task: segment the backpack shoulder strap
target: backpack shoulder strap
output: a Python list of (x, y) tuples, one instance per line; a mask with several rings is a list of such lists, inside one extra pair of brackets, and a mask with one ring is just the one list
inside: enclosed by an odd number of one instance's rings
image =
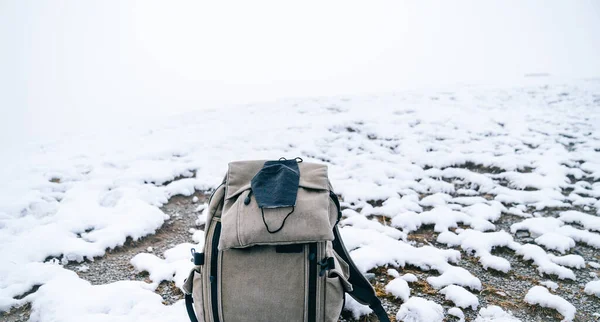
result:
[(189, 318), (191, 322), (199, 322), (196, 316), (193, 306), (193, 299), (191, 294), (185, 294), (185, 302), (186, 308)]
[[(350, 257), (346, 248), (344, 245), (339, 232), (337, 224), (333, 228), (334, 239), (333, 244), (334, 251), (349, 265), (350, 275), (348, 282), (352, 284), (353, 290), (347, 293), (350, 295), (357, 301), (362, 304), (369, 306), (377, 316), (380, 322), (390, 322), (389, 318), (381, 302), (377, 297), (375, 291), (370, 283), (358, 269)], [(339, 201), (336, 195), (332, 193), (331, 196), (338, 209), (338, 222), (341, 217), (341, 210)]]

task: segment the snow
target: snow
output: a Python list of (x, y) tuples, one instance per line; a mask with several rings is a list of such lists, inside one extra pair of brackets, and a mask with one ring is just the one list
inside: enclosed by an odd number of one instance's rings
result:
[(556, 291), (559, 287), (559, 285), (552, 281), (548, 280), (546, 281), (541, 281), (540, 284), (544, 286), (553, 291)]
[(184, 305), (181, 301), (171, 306), (162, 305), (162, 297), (153, 292), (155, 286), (139, 281), (123, 281), (102, 285), (93, 285), (79, 278), (74, 274), (64, 274), (59, 278), (54, 278), (40, 287), (38, 291), (31, 295), (32, 305), (32, 313), (30, 319), (34, 321), (63, 321), (67, 322), (84, 321), (105, 321), (107, 316), (112, 321), (130, 321), (135, 320), (154, 321), (177, 320), (182, 321), (187, 318)]
[(417, 297), (412, 297), (402, 304), (396, 315), (396, 319), (399, 321), (410, 322), (441, 322), (444, 318), (444, 310), (442, 306), (432, 301)]
[(475, 257), (479, 257), (479, 261), (485, 269), (491, 268), (506, 273), (510, 270), (510, 263), (505, 259), (491, 254), (492, 248), (503, 246), (513, 248), (518, 247), (513, 240), (512, 236), (504, 231), (492, 232), (482, 232), (469, 229), (461, 230), (458, 235), (449, 231), (441, 233), (438, 237), (437, 241), (451, 246), (461, 246), (462, 249), (468, 252), (473, 252)]
[(594, 262), (590, 262), (592, 261), (586, 263), (591, 267), (596, 269), (600, 269), (600, 263)]
[(572, 238), (553, 232), (548, 232), (535, 239), (536, 244), (543, 245), (547, 249), (555, 250), (559, 252), (564, 253), (575, 246), (575, 242)]
[(406, 281), (410, 283), (415, 282), (419, 281), (418, 280), (417, 276), (413, 275), (415, 274), (408, 273), (403, 275), (399, 278), (401, 278)]
[(476, 216), (470, 216), (462, 212), (454, 210), (447, 206), (437, 206), (431, 210), (425, 211), (419, 214), (412, 212), (405, 213), (392, 219), (392, 226), (404, 229), (404, 231), (412, 231), (417, 229), (424, 225), (434, 225), (434, 231), (438, 232), (442, 232), (446, 231), (450, 228), (457, 228), (459, 223), (467, 224), (475, 229), (484, 231), (488, 230), (492, 230), (496, 227), (492, 223), (483, 218)]
[(455, 317), (459, 319), (459, 322), (464, 322), (465, 318), (465, 316), (461, 309), (457, 307), (452, 307), (454, 308), (450, 308), (447, 313), (450, 315)]
[(566, 223), (576, 223), (581, 225), (586, 229), (595, 231), (600, 232), (600, 217), (587, 214), (577, 211), (569, 210), (571, 211), (562, 212), (559, 216), (560, 220)]
[(584, 289), (584, 292), (589, 295), (594, 295), (600, 298), (600, 281), (596, 280), (598, 281), (592, 281), (587, 283)]
[(362, 229), (349, 226), (339, 229), (346, 247), (350, 250), (351, 255), (355, 261), (357, 268), (362, 272), (366, 272), (370, 269), (388, 264), (403, 267), (406, 265), (412, 265), (427, 270), (433, 269), (442, 273), (448, 270), (456, 267), (450, 264), (457, 262), (460, 258), (460, 253), (455, 250), (444, 250), (429, 246), (415, 247), (403, 241), (395, 239), (381, 233), (367, 229)]
[(89, 270), (89, 266), (88, 266), (84, 264), (80, 265), (78, 268), (77, 266), (77, 271), (82, 272), (87, 272)]
[[(328, 163), (331, 182), (346, 205), (340, 231), (361, 273), (386, 265), (393, 280), (386, 286), (391, 294), (407, 300), (398, 314), (418, 320), (422, 314), (433, 314), (428, 321), (444, 319), (435, 303), (408, 295), (416, 275), (400, 273), (408, 266), (428, 273), (423, 278), (439, 293), (454, 298), (456, 293), (482, 290), (482, 283), (473, 272), (458, 266), (461, 256), (475, 256), (483, 268), (510, 273), (510, 262), (491, 253), (500, 246), (531, 262), (540, 273), (575, 280), (574, 270), (586, 267), (584, 258), (570, 254), (579, 243), (600, 249), (600, 233), (596, 214), (600, 214), (600, 172), (597, 120), (600, 113), (593, 104), (600, 85), (595, 81), (580, 81), (569, 84), (538, 84), (527, 87), (498, 88), (479, 86), (460, 86), (437, 90), (420, 90), (365, 96), (343, 96), (285, 100), (189, 113), (121, 128), (49, 139), (39, 138), (23, 145), (18, 153), (1, 160), (0, 179), (0, 311), (31, 302), (34, 317), (42, 321), (94, 321), (93, 312), (105, 314), (109, 320), (179, 321), (187, 319), (181, 302), (166, 306), (154, 291), (161, 281), (171, 281), (180, 286), (190, 267), (189, 248), (201, 249), (205, 234), (202, 230), (189, 230), (188, 241), (160, 254), (155, 246), (131, 258), (134, 269), (149, 272), (150, 282), (122, 282), (93, 286), (62, 265), (101, 257), (110, 249), (155, 233), (170, 217), (159, 208), (175, 195), (191, 196), (195, 191), (215, 189), (222, 180), (228, 162), (236, 160), (303, 156), (306, 161)], [(498, 307), (480, 308), (478, 321), (515, 320)], [(345, 308), (358, 318), (371, 310), (349, 299)], [(197, 225), (204, 225), (207, 218), (207, 205), (198, 201), (195, 211)], [(437, 240), (411, 241), (411, 234), (434, 230)], [(522, 244), (514, 235), (519, 231), (529, 231), (536, 244)], [(509, 215), (519, 216), (508, 232), (498, 228)], [(570, 97), (552, 105), (547, 104), (566, 91)], [(597, 282), (587, 284), (586, 291), (597, 295)], [(19, 300), (33, 285), (42, 285), (39, 290)], [(573, 146), (561, 135), (564, 131), (575, 137)], [(532, 288), (531, 297), (539, 299), (541, 290)], [(94, 263), (76, 265), (82, 273)], [(473, 301), (455, 304), (472, 307)], [(557, 218), (547, 216), (558, 208)], [(573, 189), (571, 193), (563, 196), (564, 189)]]
[(437, 289), (441, 288), (448, 285), (454, 284), (462, 286), (468, 287), (474, 290), (481, 290), (482, 285), (479, 279), (474, 276), (468, 271), (461, 267), (452, 266), (445, 270), (440, 276), (427, 278), (427, 282), (433, 287)]
[(474, 322), (520, 322), (520, 320), (516, 318), (511, 314), (503, 310), (500, 306), (491, 305), (485, 308), (481, 308), (479, 312), (477, 317)]
[(583, 242), (595, 248), (600, 248), (600, 235), (589, 231), (578, 229), (565, 223), (570, 222), (583, 223), (587, 224), (586, 229), (591, 229), (595, 228), (595, 223), (594, 218), (589, 218), (588, 215), (577, 212), (564, 212), (557, 218), (550, 217), (530, 218), (518, 223), (513, 224), (510, 231), (514, 233), (522, 230), (529, 231), (535, 238), (536, 243), (543, 246), (548, 249), (555, 250), (564, 253), (568, 250), (574, 247), (576, 242)]
[(395, 278), (401, 277), (400, 276), (400, 275), (398, 271), (395, 269), (391, 268), (387, 270), (387, 274)]
[(406, 239), (406, 234), (392, 227), (384, 225), (378, 221), (374, 219), (369, 220), (364, 216), (357, 213), (350, 209), (349, 209), (344, 212), (348, 218), (344, 219), (339, 223), (342, 225), (350, 225), (353, 227), (372, 230), (380, 232), (392, 238), (397, 239)]
[[(517, 250), (516, 254), (523, 256), (523, 259), (528, 260), (532, 260), (537, 267), (537, 270), (541, 273), (552, 275), (556, 275), (559, 279), (567, 279), (576, 280), (576, 277), (573, 271), (554, 262), (560, 258), (558, 257), (547, 253), (539, 246), (531, 244), (525, 244)], [(571, 264), (578, 264), (579, 260)]]
[(464, 309), (470, 307), (475, 311), (479, 305), (479, 301), (477, 297), (473, 294), (462, 287), (454, 285), (449, 285), (442, 289), (441, 289), (439, 293), (445, 295), (445, 299), (454, 303), (456, 306)]
[(500, 203), (495, 203), (491, 206), (484, 203), (480, 200), (484, 198), (479, 198), (478, 202), (474, 203), (470, 206), (463, 208), (463, 211), (470, 216), (493, 222), (499, 219), (501, 215), (501, 211), (503, 208)]
[(408, 284), (404, 279), (400, 278), (396, 278), (388, 283), (385, 287), (385, 291), (390, 294), (391, 294), (395, 297), (400, 299), (404, 302), (405, 302), (409, 299), (410, 293), (410, 288)]
[(198, 249), (202, 249), (204, 242), (203, 238), (198, 244), (182, 243), (164, 252), (164, 259), (160, 258), (154, 254), (144, 253), (138, 254), (131, 259), (130, 264), (139, 272), (145, 271), (149, 273), (149, 277), (153, 284), (157, 286), (162, 281), (175, 281), (176, 286), (181, 287), (185, 279), (189, 275), (189, 271), (192, 269), (193, 265), (190, 261), (190, 250), (193, 248)]
[(539, 286), (534, 286), (529, 290), (524, 299), (528, 303), (534, 305), (539, 305), (543, 307), (551, 308), (557, 310), (564, 317), (563, 321), (571, 321), (575, 318), (576, 309), (573, 305), (561, 297), (557, 295), (551, 294), (545, 287)]
[(373, 312), (368, 306), (360, 304), (349, 295), (345, 293), (345, 303), (344, 310), (345, 310), (349, 311), (354, 318), (357, 319), (364, 315), (367, 315)]
[(364, 207), (360, 214), (367, 216), (373, 214), (383, 215), (392, 218), (397, 215), (404, 212), (409, 211), (415, 211), (422, 212), (422, 207), (418, 203), (418, 197), (414, 195), (407, 195), (400, 198), (393, 196), (389, 198), (383, 202), (382, 206), (378, 207)]

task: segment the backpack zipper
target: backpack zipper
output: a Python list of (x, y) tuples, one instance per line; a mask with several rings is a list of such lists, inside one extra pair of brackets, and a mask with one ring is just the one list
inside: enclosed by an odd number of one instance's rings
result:
[(212, 240), (211, 261), (210, 274), (211, 296), (211, 302), (213, 317), (213, 322), (219, 322), (219, 312), (218, 289), (217, 279), (218, 269), (218, 246), (221, 230), (221, 222), (217, 220), (213, 234)]
[(308, 311), (308, 322), (316, 322), (316, 318), (317, 284), (317, 243), (309, 243), (309, 278)]

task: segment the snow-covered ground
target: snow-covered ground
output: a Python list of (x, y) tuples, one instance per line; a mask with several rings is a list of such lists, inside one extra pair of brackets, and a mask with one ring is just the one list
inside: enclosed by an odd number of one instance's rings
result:
[[(519, 321), (510, 311), (529, 312), (534, 305), (556, 309), (565, 321), (590, 318), (600, 311), (597, 250), (600, 246), (600, 80), (584, 80), (563, 84), (495, 88), (470, 86), (375, 95), (290, 100), (195, 112), (108, 131), (96, 131), (27, 143), (0, 162), (0, 312), (31, 302), (32, 321), (185, 321), (187, 317), (182, 301), (166, 306), (155, 291), (161, 281), (170, 280), (180, 287), (190, 268), (189, 249), (202, 247), (203, 233), (192, 231), (187, 242), (158, 255), (149, 250), (130, 259), (136, 270), (149, 272), (150, 283), (126, 280), (104, 285), (94, 285), (63, 265), (82, 261), (81, 271), (108, 250), (124, 244), (128, 236), (135, 240), (153, 234), (170, 217), (159, 208), (175, 195), (191, 196), (196, 190), (208, 190), (218, 186), (229, 161), (301, 156), (307, 161), (328, 163), (331, 181), (343, 200), (342, 235), (359, 269), (366, 273), (384, 266), (390, 279), (383, 288), (398, 305), (391, 314), (404, 321), (441, 321), (445, 318), (461, 320), (470, 312), (479, 321)], [(537, 285), (517, 299), (510, 297), (508, 307), (492, 301), (481, 302), (481, 295), (492, 288), (474, 270), (459, 263), (470, 258), (477, 267), (513, 282), (516, 263), (530, 263), (540, 276)], [(561, 289), (575, 286), (596, 311), (577, 307), (561, 295)], [(355, 318), (370, 311), (348, 299), (346, 307)], [(437, 297), (427, 298), (416, 286), (426, 284)], [(425, 279), (403, 271), (409, 269), (429, 274)], [(590, 268), (586, 278), (578, 272)], [(418, 239), (425, 232), (430, 238)]]

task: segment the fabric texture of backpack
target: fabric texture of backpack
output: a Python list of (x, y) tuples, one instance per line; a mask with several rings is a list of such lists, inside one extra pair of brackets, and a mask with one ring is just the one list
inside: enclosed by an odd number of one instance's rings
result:
[(340, 204), (327, 176), (327, 165), (304, 162), (299, 158), (289, 160), (281, 159), (276, 161), (242, 161), (230, 163), (226, 177), (209, 199), (208, 214), (205, 229), (206, 236), (203, 253), (192, 250), (194, 266), (183, 286), (187, 311), (192, 322), (280, 321), (321, 322), (337, 321), (344, 305), (345, 292), (361, 303), (370, 306), (380, 321), (390, 321), (372, 286), (356, 268), (342, 242), (337, 226), (341, 216)]

